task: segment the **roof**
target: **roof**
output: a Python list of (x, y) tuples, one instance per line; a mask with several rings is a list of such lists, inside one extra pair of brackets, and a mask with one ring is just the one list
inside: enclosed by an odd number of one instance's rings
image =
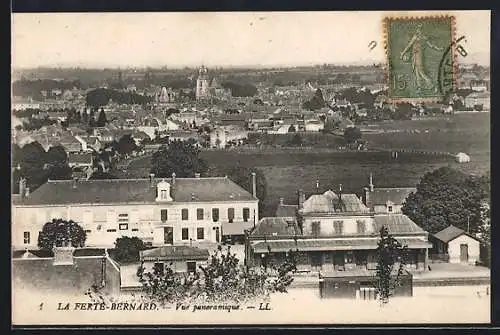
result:
[(370, 211), (355, 194), (341, 194), (341, 200), (339, 196), (332, 191), (331, 190), (319, 195), (318, 194), (312, 195), (303, 203), (303, 213), (330, 213), (339, 212), (362, 213), (367, 213)]
[(288, 220), (283, 217), (266, 217), (261, 219), (251, 234), (253, 236), (265, 235), (282, 236), (294, 236), (300, 233), (299, 229), (295, 221), (296, 220)]
[(420, 227), (408, 217), (403, 214), (384, 214), (380, 215), (374, 215), (374, 221), (377, 227), (378, 232), (384, 226), (388, 229), (389, 233), (393, 234), (410, 233), (424, 233), (424, 230)]
[(296, 205), (291, 205), (279, 204), (276, 211), (276, 217), (296, 217), (298, 206)]
[[(50, 180), (32, 192), (21, 204), (26, 205), (75, 204), (82, 203), (90, 204), (99, 203), (129, 203), (134, 202), (155, 203), (156, 195), (156, 187), (151, 186), (149, 179), (111, 179), (109, 180), (83, 180), (79, 181), (65, 180)], [(257, 200), (247, 191), (226, 177), (213, 177), (211, 178), (176, 178), (175, 185), (172, 190), (174, 202), (182, 202), (241, 201), (250, 201)]]
[(434, 233), (434, 237), (441, 241), (445, 243), (447, 243), (451, 241), (464, 234), (474, 239), (477, 239), (472, 236), (468, 234), (463, 230), (459, 228), (452, 225), (451, 225), (446, 228), (442, 230), (435, 234)]
[(71, 163), (88, 164), (92, 164), (92, 153), (79, 153), (73, 154), (75, 153), (69, 153), (68, 156), (68, 161), (71, 165)]
[[(255, 253), (267, 253), (271, 248), (271, 252), (286, 252), (290, 250), (309, 251), (351, 250), (372, 250), (377, 249), (379, 238), (343, 238), (341, 239), (297, 239), (297, 241), (286, 241), (274, 240), (258, 242), (252, 245), (252, 247)], [(400, 243), (407, 246), (412, 249), (420, 249), (431, 248), (432, 244), (417, 238), (396, 238)]]
[(245, 230), (250, 230), (253, 225), (253, 221), (249, 221), (245, 222), (233, 222), (231, 223), (227, 222), (223, 222), (221, 226), (222, 230), (222, 234), (223, 236), (236, 235), (243, 235), (245, 234)]
[(208, 250), (195, 247), (185, 246), (162, 246), (154, 249), (144, 250), (140, 251), (140, 259), (146, 261), (167, 260), (207, 260), (209, 256)]
[(369, 201), (367, 205), (370, 207), (377, 205), (385, 205), (388, 201), (393, 202), (391, 203), (400, 205), (403, 204), (411, 192), (416, 193), (416, 188), (406, 187), (404, 188), (375, 188), (370, 194)]

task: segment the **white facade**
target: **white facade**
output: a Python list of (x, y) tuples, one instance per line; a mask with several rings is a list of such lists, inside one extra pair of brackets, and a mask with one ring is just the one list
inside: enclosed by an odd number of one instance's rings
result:
[[(74, 204), (63, 206), (17, 206), (13, 208), (12, 245), (16, 248), (36, 248), (38, 235), (45, 223), (55, 218), (70, 219), (79, 223), (87, 233), (86, 246), (101, 247), (113, 247), (117, 238), (125, 236), (140, 238), (157, 246), (172, 244), (177, 245), (183, 244), (188, 245), (193, 242), (217, 242), (217, 229), (219, 233), (219, 241), (222, 240), (222, 223), (230, 224), (228, 216), (230, 208), (234, 209), (233, 225), (244, 223), (243, 213), (244, 208), (248, 208), (248, 215), (247, 222), (249, 222), (258, 221), (258, 210), (257, 201), (226, 203), (218, 202), (196, 203), (160, 202), (156, 204), (133, 203), (127, 204)], [(173, 228), (172, 243), (166, 243), (166, 227)], [(215, 222), (212, 214), (214, 209), (218, 209), (219, 219)], [(162, 210), (166, 210), (167, 219), (162, 221)], [(182, 212), (187, 213), (187, 219), (183, 219)], [(197, 231), (203, 229), (203, 236)], [(202, 217), (197, 215), (203, 211)]]
[[(303, 235), (348, 235), (371, 234), (376, 232), (373, 216), (367, 215), (342, 215), (337, 216), (304, 216), (303, 231)], [(319, 232), (317, 228), (313, 226), (319, 222)]]
[[(480, 254), (480, 242), (465, 234), (463, 234), (458, 237), (448, 242), (448, 247), (449, 263), (461, 263), (465, 262), (473, 265), (479, 260)], [(466, 251), (466, 257), (464, 256)]]

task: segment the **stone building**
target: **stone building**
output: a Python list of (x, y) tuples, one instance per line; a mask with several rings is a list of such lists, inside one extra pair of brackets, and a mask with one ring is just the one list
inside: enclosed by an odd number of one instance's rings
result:
[(77, 180), (69, 180), (48, 181), (30, 194), (20, 185), (20, 194), (13, 197), (12, 244), (14, 248), (36, 248), (38, 235), (45, 223), (55, 218), (77, 221), (87, 233), (86, 246), (99, 247), (112, 247), (117, 238), (124, 236), (137, 237), (153, 246), (172, 245), (195, 245), (221, 242), (223, 238), (235, 235), (243, 235), (243, 231), (253, 226), (258, 220), (258, 200), (255, 195), (248, 192), (226, 177), (201, 178), (198, 173), (194, 178), (176, 178), (174, 174), (171, 178), (159, 179), (151, 175), (149, 179)]

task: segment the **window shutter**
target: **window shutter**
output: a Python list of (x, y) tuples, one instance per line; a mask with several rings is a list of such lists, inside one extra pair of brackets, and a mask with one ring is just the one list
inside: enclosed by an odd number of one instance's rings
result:
[(106, 225), (106, 229), (117, 229), (116, 215), (115, 211), (111, 210), (108, 210), (107, 215)]

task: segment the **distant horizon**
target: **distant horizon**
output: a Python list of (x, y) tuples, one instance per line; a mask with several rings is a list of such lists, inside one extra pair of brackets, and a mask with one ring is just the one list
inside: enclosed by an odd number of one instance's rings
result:
[[(77, 69), (88, 70), (134, 70), (139, 69), (143, 70), (147, 69), (156, 70), (173, 70), (194, 69), (204, 66), (210, 69), (255, 69), (273, 69), (277, 68), (284, 69), (323, 66), (325, 65), (333, 67), (363, 67), (384, 66), (384, 62), (373, 60), (368, 60), (364, 61), (343, 63), (306, 63), (286, 65), (287, 64), (274, 64), (264, 65), (252, 64), (230, 65), (222, 65), (222, 64), (210, 66), (201, 63), (198, 65), (180, 65), (176, 66), (162, 65), (151, 66), (137, 65), (113, 66), (101, 65), (103, 66), (93, 65), (86, 66), (80, 65), (72, 65), (68, 64), (62, 65), (43, 65), (28, 67), (13, 67), (12, 71), (22, 71), (43, 69), (58, 70), (73, 70)], [(476, 65), (486, 67), (490, 67), (491, 64), (486, 64), (482, 62), (467, 61), (467, 59), (459, 59), (458, 64), (461, 65)]]
[[(258, 12), (122, 13), (13, 13), (12, 18), (12, 67), (18, 69), (44, 67), (59, 68), (126, 68), (167, 67), (179, 69), (198, 66), (236, 68), (266, 68), (308, 66), (327, 64), (337, 64), (341, 66), (369, 65), (383, 63), (385, 59), (382, 22), (385, 15), (408, 15), (409, 12), (352, 11), (348, 12)], [(463, 43), (470, 57), (474, 54), (480, 54), (479, 63), (490, 64), (490, 11), (421, 11), (410, 15), (451, 14), (456, 16), (457, 37), (464, 35), (467, 39)], [(372, 41), (377, 45), (373, 48), (368, 47)]]

